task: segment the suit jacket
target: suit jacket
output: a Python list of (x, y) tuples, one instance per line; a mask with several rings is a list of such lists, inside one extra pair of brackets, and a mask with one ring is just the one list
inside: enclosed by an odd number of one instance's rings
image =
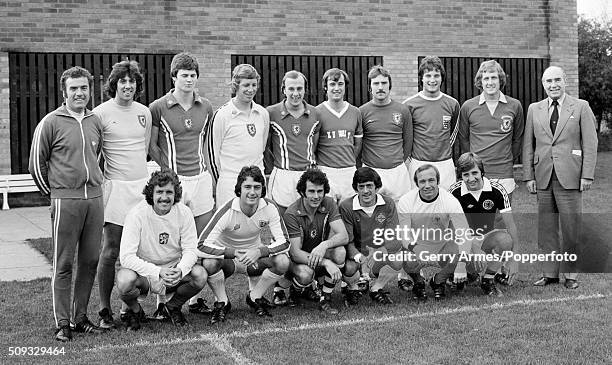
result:
[(534, 103), (529, 106), (525, 128), (523, 147), (523, 161), (524, 181), (535, 179), (538, 187), (543, 188), (548, 185), (552, 175), (553, 168), (561, 185), (566, 189), (580, 189), (580, 178), (593, 180), (596, 162), (598, 141), (595, 126), (595, 117), (587, 101), (566, 95), (563, 104), (559, 111), (559, 118), (554, 136), (551, 131), (548, 104), (548, 99)]

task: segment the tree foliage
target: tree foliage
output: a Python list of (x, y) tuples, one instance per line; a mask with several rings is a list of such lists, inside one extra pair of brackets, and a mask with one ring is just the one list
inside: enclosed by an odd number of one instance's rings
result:
[(589, 102), (598, 122), (598, 130), (599, 132), (602, 121), (607, 120), (610, 126), (612, 120), (612, 21), (608, 20), (598, 20), (581, 17), (578, 24), (578, 44), (579, 66), (579, 93), (581, 98)]

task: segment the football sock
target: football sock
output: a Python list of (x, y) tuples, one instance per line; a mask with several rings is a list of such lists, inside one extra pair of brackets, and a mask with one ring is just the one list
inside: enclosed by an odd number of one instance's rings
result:
[(400, 270), (397, 276), (398, 280), (405, 279), (409, 279), (409, 275), (405, 272), (405, 270), (401, 269), (403, 270)]
[(192, 281), (186, 282), (180, 282), (173, 296), (166, 304), (169, 308), (180, 308), (186, 301), (197, 293), (199, 289), (193, 285)]
[(165, 303), (167, 302), (167, 298), (165, 294), (158, 294), (157, 297), (157, 305), (158, 307), (160, 303)]
[(349, 290), (357, 290), (358, 288), (357, 281), (358, 283), (359, 277), (359, 273), (358, 271), (353, 274), (353, 275), (349, 277), (350, 276), (343, 275), (343, 283), (347, 283), (345, 284), (347, 285)]
[(198, 293), (189, 299), (189, 305), (197, 304), (197, 301), (199, 298), (204, 299), (203, 294), (203, 290), (200, 290)]
[(140, 290), (136, 287), (131, 290), (125, 293), (119, 293), (119, 297), (127, 306), (131, 308), (132, 307), (136, 304), (138, 303), (137, 299), (140, 294)]
[(284, 276), (281, 276), (277, 282), (275, 287), (274, 290), (275, 291), (279, 291), (288, 289), (291, 285), (291, 281)]
[(263, 297), (268, 288), (269, 288), (282, 277), (281, 276), (272, 272), (268, 269), (265, 269), (260, 278), (257, 284), (250, 292), (250, 296), (252, 300)]
[(384, 288), (388, 283), (396, 277), (396, 270), (395, 270), (388, 266), (386, 266), (381, 269), (379, 276), (375, 278), (371, 284), (370, 291), (375, 292)]
[(261, 275), (253, 276), (251, 276), (247, 275), (248, 281), (249, 291), (253, 291), (254, 289), (257, 285), (260, 279)]
[(323, 291), (324, 295), (331, 295), (332, 292), (335, 287), (335, 285), (331, 277), (330, 277), (326, 275), (324, 277), (324, 283), (322, 289), (322, 293)]
[(219, 270), (218, 272), (212, 275), (209, 275), (207, 281), (211, 289), (217, 300), (217, 301), (221, 302), (228, 303), (228, 300), (225, 288), (225, 279), (223, 271)]

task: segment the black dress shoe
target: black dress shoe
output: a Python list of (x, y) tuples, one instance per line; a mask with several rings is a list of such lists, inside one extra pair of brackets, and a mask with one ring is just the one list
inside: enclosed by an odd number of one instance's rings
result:
[(578, 280), (573, 279), (566, 279), (564, 285), (567, 289), (576, 289), (580, 286), (579, 285), (577, 281)]
[(553, 278), (545, 277), (541, 277), (541, 278), (533, 283), (534, 286), (545, 286), (551, 284), (559, 283), (559, 278)]

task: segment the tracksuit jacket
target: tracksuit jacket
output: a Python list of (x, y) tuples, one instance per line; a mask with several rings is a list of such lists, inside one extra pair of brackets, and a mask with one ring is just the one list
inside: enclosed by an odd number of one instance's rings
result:
[(100, 151), (103, 139), (102, 126), (100, 119), (90, 111), (86, 109), (84, 119), (80, 123), (67, 111), (65, 104), (54, 111), (46, 115), (36, 127), (30, 152), (29, 171), (43, 195), (51, 194), (51, 198), (66, 198), (87, 199), (101, 196), (103, 176), (99, 167), (97, 157)]

